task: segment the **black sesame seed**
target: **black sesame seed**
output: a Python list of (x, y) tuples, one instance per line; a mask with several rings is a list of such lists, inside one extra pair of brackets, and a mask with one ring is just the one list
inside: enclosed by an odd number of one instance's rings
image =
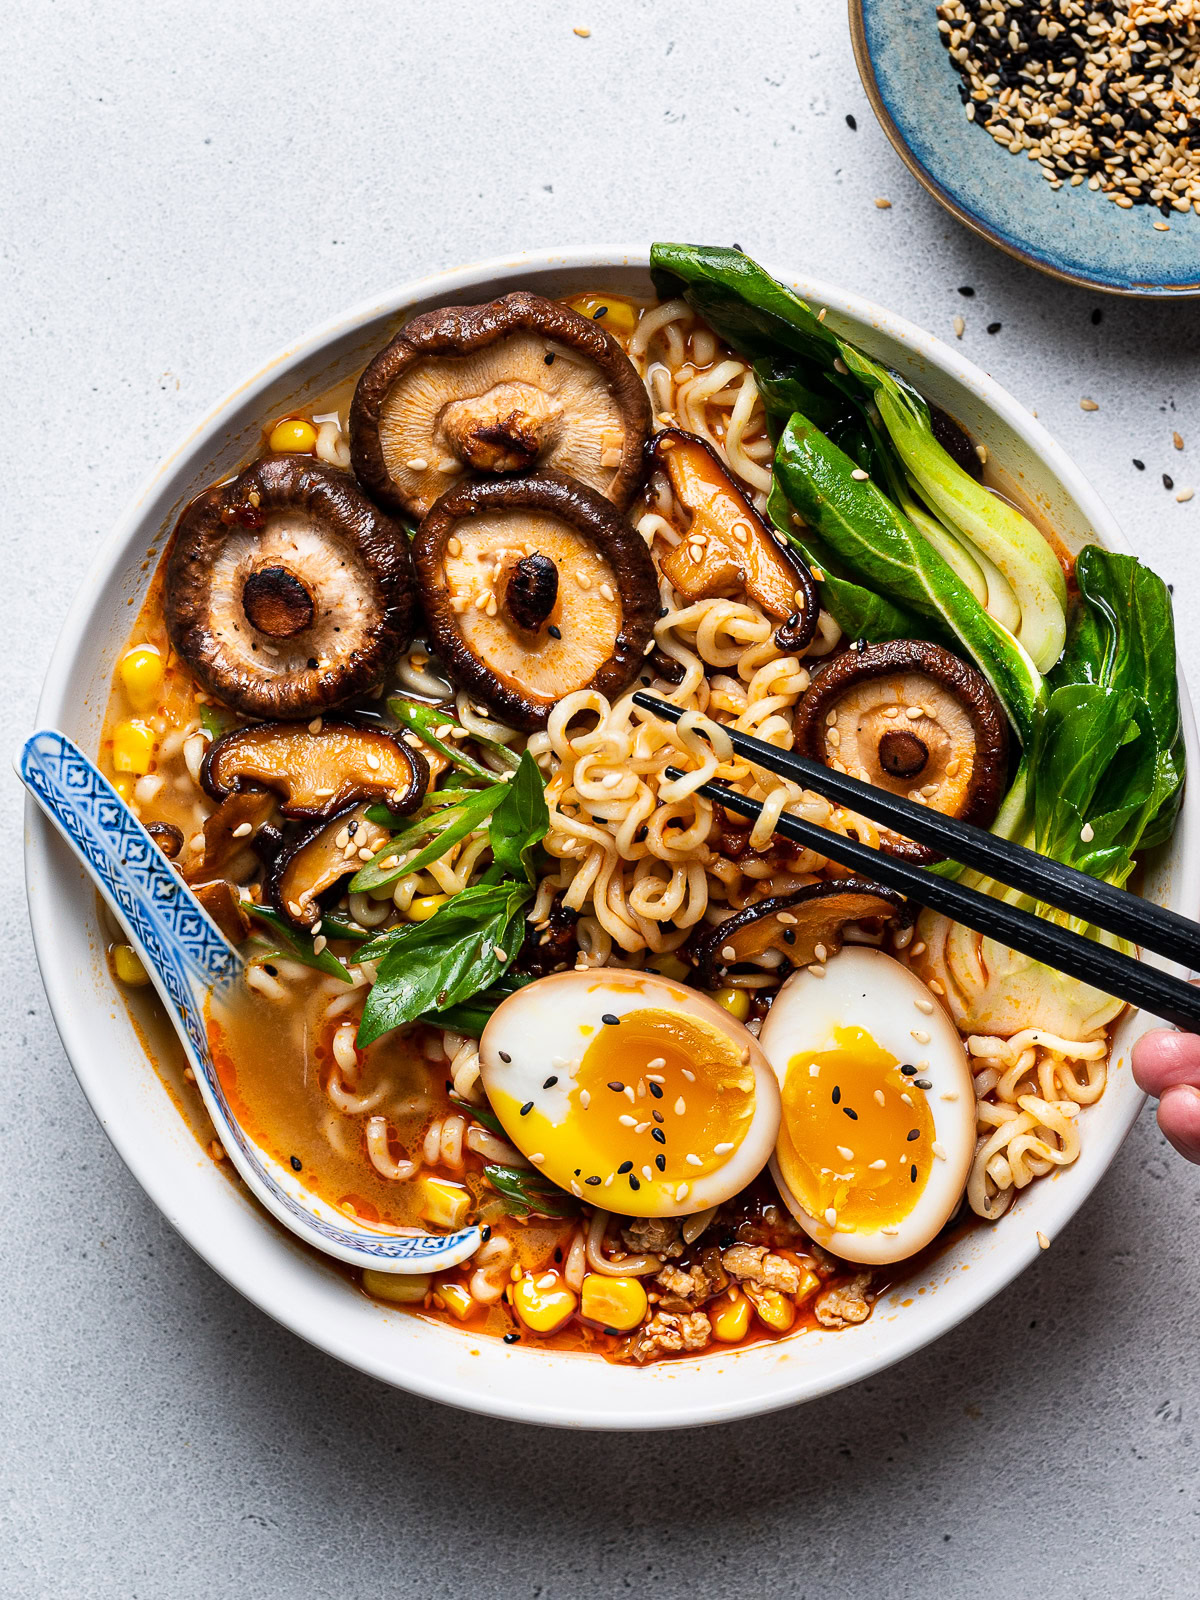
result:
[(600, 306), (592, 315), (592, 320), (601, 320), (607, 313), (609, 308), (606, 306)]
[(491, 1238), (492, 1232), (491, 1224), (484, 1224), (481, 1230), (481, 1239), (486, 1242)]
[(846, 124), (851, 131), (857, 131), (857, 121), (853, 114), (846, 114), (845, 119)]
[(543, 1088), (547, 1089), (551, 1088), (557, 1084), (558, 1080), (557, 1075), (552, 1075), (543, 1082)]
[(549, 365), (553, 364), (555, 357), (555, 352), (547, 352), (544, 358), (544, 364)]
[(987, 325), (986, 332), (990, 335), (994, 335), (1001, 331), (1002, 325), (1001, 321), (996, 321)]
[(650, 1129), (652, 1139), (661, 1144), (665, 1144), (666, 1138), (664, 1131), (661, 1127), (655, 1126)]
[(520, 1335), (515, 1332), (508, 1332), (503, 1335), (503, 1342), (510, 1345), (520, 1341)]
[(290, 1158), (290, 1164), (294, 1171), (298, 1172), (302, 1170), (302, 1162), (297, 1156), (293, 1155)]
[(653, 680), (647, 676), (642, 676), (640, 679), (641, 684), (645, 687), (649, 687)]
[(655, 1155), (655, 1164), (660, 1172), (665, 1171), (666, 1159), (662, 1152)]
[(633, 1161), (626, 1161), (619, 1166), (617, 1170), (619, 1175), (624, 1175), (632, 1171)]
[(796, 932), (794, 928), (787, 927), (783, 931), (783, 939), (786, 945), (794, 945), (796, 938)]
[(663, 1115), (657, 1108), (652, 1108), (651, 1114), (653, 1119), (656, 1123), (661, 1124), (665, 1121)]
[(1098, 325), (1101, 323), (1103, 314), (1101, 308), (1096, 308), (1092, 310), (1090, 320), (1093, 325)]
[(599, 1175), (593, 1175), (588, 1177), (584, 1180), (587, 1185), (592, 1186), (599, 1186), (602, 1180)]
[(842, 1109), (845, 1115), (851, 1120), (857, 1121), (858, 1119), (857, 1112), (847, 1106), (843, 1106)]
[(263, 963), (263, 971), (272, 977), (277, 976), (278, 970), (274, 965), (267, 963)]
[(577, 1177), (581, 1175), (581, 1169), (577, 1167), (574, 1171), (574, 1176)]
[(841, 1097), (840, 1087), (835, 1085), (832, 1091), (831, 1099), (833, 1104), (837, 1105), (840, 1101)]
[(929, 1090), (933, 1087), (931, 1081), (926, 1079), (916, 1079), (914, 1081), (917, 1088), (924, 1090)]
[(553, 638), (560, 641), (562, 637), (561, 631), (556, 625), (550, 624), (547, 629), (548, 634)]
[(622, 1093), (625, 1087), (624, 1083), (620, 1081), (615, 1080), (608, 1082), (607, 1087), (611, 1090), (618, 1093)]
[(620, 1018), (612, 1013), (606, 1013), (602, 1015), (601, 1020), (603, 1024), (611, 1026), (619, 1025)]
[(915, 1183), (917, 1179), (917, 1167), (914, 1163), (910, 1168), (910, 1181)]
[(903, 1075), (911, 1077), (916, 1075), (918, 1069), (914, 1066), (910, 1064), (906, 1064), (901, 1066), (900, 1070)]
[(500, 1060), (506, 1064), (510, 1064), (512, 1059), (510, 1054), (500, 1050), (499, 1055)]
[(606, 1326), (602, 1331), (607, 1335), (615, 1337), (619, 1335), (620, 1330), (615, 1328)]
[(652, 1097), (659, 1099), (663, 1098), (663, 1090), (660, 1085), (650, 1080), (647, 1086)]
[(1132, 458), (1132, 463), (1137, 470), (1141, 471), (1145, 470), (1145, 462), (1136, 458)]
[(976, 292), (973, 286), (967, 285), (963, 285), (958, 287), (958, 293), (965, 298), (973, 298)]
[(307, 668), (310, 670), (316, 670), (318, 666), (318, 662), (317, 658), (309, 658), (307, 662)]
[(520, 1115), (523, 1116), (527, 1115), (533, 1108), (534, 1104), (532, 1100), (525, 1103), (520, 1110)]
[(1172, 490), (1174, 487), (1174, 479), (1169, 475), (1163, 472), (1162, 479), (1163, 487), (1167, 490)]
[(906, 1142), (912, 1142), (920, 1138), (920, 1129), (910, 1129), (906, 1136)]
[(640, 1190), (640, 1180), (631, 1172), (628, 1177), (628, 1181), (631, 1188), (635, 1191)]

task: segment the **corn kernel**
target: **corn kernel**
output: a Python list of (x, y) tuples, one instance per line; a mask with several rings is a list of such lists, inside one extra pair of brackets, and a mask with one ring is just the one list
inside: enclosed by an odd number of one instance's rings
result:
[(119, 664), (119, 674), (128, 698), (137, 710), (148, 710), (157, 704), (164, 679), (164, 663), (159, 651), (151, 645), (138, 645), (126, 652)]
[(126, 773), (117, 773), (112, 780), (112, 786), (123, 801), (128, 805), (132, 806), (135, 799), (135, 783), (133, 777)]
[(556, 1274), (547, 1274), (555, 1280), (544, 1288), (539, 1286), (544, 1280), (543, 1276), (526, 1275), (513, 1285), (511, 1301), (522, 1322), (531, 1332), (548, 1335), (562, 1327), (574, 1313), (578, 1303), (575, 1295)]
[(442, 905), (448, 901), (450, 897), (447, 893), (436, 893), (414, 898), (409, 907), (408, 916), (412, 922), (422, 922), (430, 919)]
[(721, 1342), (734, 1343), (739, 1342), (744, 1338), (749, 1327), (751, 1307), (746, 1297), (738, 1288), (731, 1287), (706, 1309), (711, 1321), (713, 1338)]
[(316, 447), (317, 430), (310, 422), (299, 418), (286, 418), (277, 423), (270, 433), (268, 444), (271, 451), (286, 453), (312, 453)]
[(141, 776), (148, 772), (155, 748), (155, 736), (153, 730), (145, 723), (137, 719), (129, 719), (118, 724), (113, 734), (113, 764), (116, 771)]
[(783, 1333), (790, 1329), (795, 1319), (796, 1309), (791, 1299), (777, 1290), (747, 1283), (742, 1287), (760, 1320), (773, 1331)]
[(650, 964), (656, 971), (666, 978), (676, 981), (682, 981), (688, 979), (691, 969), (682, 959), (672, 954), (658, 956), (652, 956)]
[(140, 987), (149, 983), (149, 977), (136, 951), (128, 944), (121, 943), (113, 945), (111, 953), (114, 973), (120, 982), (131, 987)]
[(424, 1177), (419, 1180), (422, 1197), (420, 1214), (423, 1219), (433, 1225), (453, 1230), (460, 1228), (465, 1223), (470, 1207), (470, 1196), (467, 1190), (460, 1185), (434, 1177)]
[(822, 1281), (817, 1274), (810, 1269), (804, 1268), (801, 1273), (800, 1286), (794, 1298), (796, 1305), (800, 1305), (813, 1296), (822, 1286)]
[[(627, 302), (620, 299), (603, 296), (588, 295), (577, 297), (568, 302), (571, 308), (590, 320), (597, 320), (600, 325), (619, 339), (631, 335), (637, 324), (637, 313), (635, 308)], [(601, 308), (605, 308), (605, 314), (597, 319), (596, 314)]]
[(727, 987), (713, 991), (712, 999), (738, 1021), (745, 1022), (750, 1014), (750, 996), (748, 991), (739, 988)]
[(646, 1292), (638, 1278), (609, 1276), (601, 1274), (588, 1274), (583, 1278), (581, 1294), (581, 1313), (585, 1318), (621, 1332), (627, 1331), (637, 1326), (645, 1316), (648, 1304)]
[(363, 1288), (369, 1295), (388, 1302), (409, 1304), (421, 1302), (430, 1289), (432, 1280), (429, 1274), (395, 1274), (365, 1268), (362, 1275)]
[(475, 1309), (476, 1303), (465, 1286), (460, 1282), (452, 1280), (438, 1280), (434, 1286), (434, 1292), (442, 1301), (445, 1308), (460, 1321), (465, 1321)]

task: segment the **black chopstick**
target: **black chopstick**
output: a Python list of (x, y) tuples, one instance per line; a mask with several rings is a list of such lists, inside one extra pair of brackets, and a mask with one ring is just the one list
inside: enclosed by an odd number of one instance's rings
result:
[[(1200, 924), (1022, 846), (813, 761), (725, 726), (735, 751), (760, 766), (820, 794), (958, 862), (1191, 969), (1200, 968)], [(633, 703), (668, 721), (679, 722), (683, 710), (648, 693), (637, 692)]]
[[(1170, 975), (1025, 911), (784, 812), (775, 824), (776, 833), (902, 893), (915, 902), (938, 912), (1050, 967), (1086, 981), (1102, 991), (1149, 1012), (1186, 1031), (1200, 1033), (1200, 990)], [(744, 817), (758, 818), (761, 804), (716, 781), (699, 786), (697, 793)], [(688, 776), (683, 770), (668, 766), (665, 774), (674, 780)]]

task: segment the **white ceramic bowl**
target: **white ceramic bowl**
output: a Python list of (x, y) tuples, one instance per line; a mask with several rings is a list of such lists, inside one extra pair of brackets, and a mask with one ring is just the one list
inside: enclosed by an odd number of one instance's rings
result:
[[(107, 976), (93, 893), (43, 817), (29, 808), (26, 877), (36, 949), (57, 1026), (84, 1092), (117, 1150), (162, 1213), (212, 1266), (255, 1304), (314, 1345), (391, 1384), (476, 1411), (531, 1422), (612, 1429), (684, 1426), (770, 1411), (855, 1382), (921, 1347), (985, 1304), (1036, 1256), (1038, 1229), (1054, 1240), (1096, 1184), (1129, 1130), (1142, 1101), (1128, 1069), (1130, 1046), (1148, 1022), (1128, 1017), (1117, 1031), (1111, 1076), (1102, 1102), (1082, 1114), (1082, 1154), (1073, 1166), (1037, 1183), (997, 1227), (981, 1227), (879, 1305), (866, 1325), (636, 1370), (587, 1357), (480, 1339), (376, 1305), (294, 1242), (205, 1158), (148, 1061)], [(408, 316), (449, 301), (474, 302), (520, 286), (559, 296), (591, 287), (645, 293), (649, 288), (645, 251), (578, 248), (490, 261), (409, 283), (297, 342), (230, 392), (163, 462), (103, 546), (67, 618), (48, 675), (37, 718), (95, 750), (115, 658), (148, 579), (143, 564), (188, 500), (256, 447), (262, 419), (292, 407), (358, 370)], [(1120, 532), (1088, 483), (1028, 412), (956, 351), (877, 306), (828, 286), (798, 278), (796, 287), (809, 301), (828, 307), (831, 322), (909, 376), (918, 388), (986, 439), (994, 456), (1073, 549), (1091, 540), (1124, 549)], [(1188, 792), (1173, 846), (1149, 874), (1148, 891), (1159, 902), (1190, 910), (1200, 898), (1200, 790)], [(1196, 761), (1195, 730), (1186, 699), (1183, 712), (1190, 761)]]

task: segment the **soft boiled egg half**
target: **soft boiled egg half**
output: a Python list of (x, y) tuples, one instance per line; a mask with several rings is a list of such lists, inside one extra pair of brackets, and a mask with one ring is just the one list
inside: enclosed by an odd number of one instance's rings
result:
[(928, 1244), (956, 1211), (965, 1187), (975, 1143), (975, 1101), (972, 1074), (961, 1040), (949, 1017), (905, 966), (877, 949), (847, 946), (822, 970), (795, 972), (777, 993), (759, 1038), (778, 1076), (782, 1092), (782, 1120), (772, 1168), (782, 1199), (815, 1242), (839, 1257), (866, 1265), (902, 1261)]
[(622, 1214), (642, 1217), (691, 1215), (734, 1196), (764, 1168), (774, 1148), (780, 1125), (780, 1090), (767, 1056), (746, 1028), (704, 995), (659, 975), (614, 969), (565, 972), (538, 980), (505, 999), (489, 1019), (480, 1042), (481, 1079), (491, 1105), (511, 1142), (547, 1178), (578, 1197)]

